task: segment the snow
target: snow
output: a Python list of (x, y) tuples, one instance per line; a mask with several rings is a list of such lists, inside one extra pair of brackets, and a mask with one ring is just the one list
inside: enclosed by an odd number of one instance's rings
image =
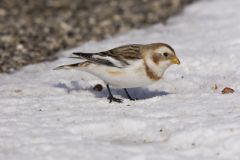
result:
[[(144, 29), (136, 30), (99, 42), (89, 42), (76, 48), (62, 52), (59, 60), (28, 66), (12, 75), (0, 74), (0, 159), (49, 160), (77, 159), (92, 160), (124, 159), (139, 160), (149, 159), (154, 160), (162, 159), (170, 160), (174, 159), (187, 160), (217, 159), (240, 160), (240, 84), (239, 80), (240, 74), (240, 14), (239, 10), (240, 1), (234, 0), (216, 0), (206, 1), (202, 0), (187, 7), (182, 14), (170, 19), (166, 25), (158, 24)], [(107, 92), (106, 88), (101, 92), (92, 91), (92, 87), (96, 84), (103, 82), (90, 74), (78, 71), (57, 71), (51, 70), (57, 66), (78, 61), (67, 58), (75, 50), (87, 51), (99, 51), (109, 49), (126, 43), (151, 43), (153, 42), (165, 42), (171, 44), (176, 51), (181, 63), (180, 67), (176, 65), (170, 67), (160, 82), (146, 88), (131, 89), (130, 93), (140, 100), (132, 102), (127, 100), (122, 90), (113, 89), (114, 95), (125, 98), (123, 104), (113, 103), (109, 104), (106, 98)], [(236, 90), (233, 94), (221, 94), (221, 90), (227, 86)], [(214, 89), (215, 83), (218, 88)]]

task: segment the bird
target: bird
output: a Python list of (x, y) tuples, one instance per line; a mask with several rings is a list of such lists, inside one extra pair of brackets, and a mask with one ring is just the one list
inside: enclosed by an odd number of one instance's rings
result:
[(180, 61), (176, 55), (175, 51), (169, 44), (163, 43), (152, 43), (150, 44), (133, 44), (123, 45), (109, 50), (98, 52), (93, 53), (77, 52), (71, 53), (76, 57), (70, 57), (84, 60), (84, 61), (77, 63), (59, 66), (54, 70), (65, 69), (75, 69), (87, 72), (96, 76), (104, 81), (106, 85), (109, 96), (108, 97), (109, 103), (114, 102), (122, 103), (123, 99), (118, 98), (114, 97), (111, 91), (110, 86), (116, 88), (120, 88), (124, 90), (129, 100), (137, 100), (130, 96), (127, 90), (129, 88), (144, 87), (152, 84), (160, 80), (163, 76), (167, 68), (173, 64), (180, 64)]

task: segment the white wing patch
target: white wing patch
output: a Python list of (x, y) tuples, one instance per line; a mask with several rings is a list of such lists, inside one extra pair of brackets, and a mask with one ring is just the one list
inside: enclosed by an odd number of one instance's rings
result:
[(125, 64), (121, 61), (109, 56), (102, 56), (98, 55), (94, 55), (91, 57), (98, 59), (100, 59), (105, 60), (110, 62), (115, 66), (121, 68), (125, 67), (127, 65)]

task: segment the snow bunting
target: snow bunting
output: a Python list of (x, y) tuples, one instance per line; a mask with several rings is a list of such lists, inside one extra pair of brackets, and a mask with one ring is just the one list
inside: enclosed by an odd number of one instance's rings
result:
[(130, 100), (134, 100), (128, 92), (126, 88), (143, 87), (154, 83), (161, 79), (166, 69), (172, 64), (181, 64), (175, 53), (173, 48), (167, 44), (163, 43), (154, 43), (145, 45), (139, 44), (134, 44), (121, 46), (110, 50), (96, 53), (84, 53), (80, 52), (72, 53), (78, 57), (71, 57), (74, 58), (82, 59), (85, 61), (78, 63), (60, 66), (54, 69), (77, 69), (88, 72), (98, 77), (103, 80), (106, 84), (109, 95), (108, 98), (111, 104), (112, 101), (121, 103), (123, 100), (114, 97), (111, 92), (109, 85), (110, 85), (116, 88), (123, 88), (127, 96)]

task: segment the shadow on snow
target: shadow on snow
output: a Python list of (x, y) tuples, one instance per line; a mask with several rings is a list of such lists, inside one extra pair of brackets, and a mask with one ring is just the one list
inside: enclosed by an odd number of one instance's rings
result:
[[(78, 81), (71, 81), (70, 84), (68, 84), (60, 82), (56, 84), (53, 85), (53, 87), (58, 88), (60, 88), (64, 90), (69, 94), (73, 91), (77, 91), (77, 92), (82, 90), (86, 91), (86, 90), (94, 94), (96, 97), (101, 98), (108, 97), (108, 92), (105, 86), (102, 91), (99, 92), (92, 89), (94, 88), (92, 87), (85, 88), (80, 85)], [(164, 96), (172, 93), (170, 93), (163, 91), (157, 91), (159, 90), (152, 91), (146, 88), (129, 88), (131, 89), (127, 89), (132, 98), (143, 99), (147, 99), (158, 96)], [(123, 97), (127, 99), (127, 97), (123, 89), (119, 89), (111, 88), (112, 94), (115, 96), (119, 96)]]

